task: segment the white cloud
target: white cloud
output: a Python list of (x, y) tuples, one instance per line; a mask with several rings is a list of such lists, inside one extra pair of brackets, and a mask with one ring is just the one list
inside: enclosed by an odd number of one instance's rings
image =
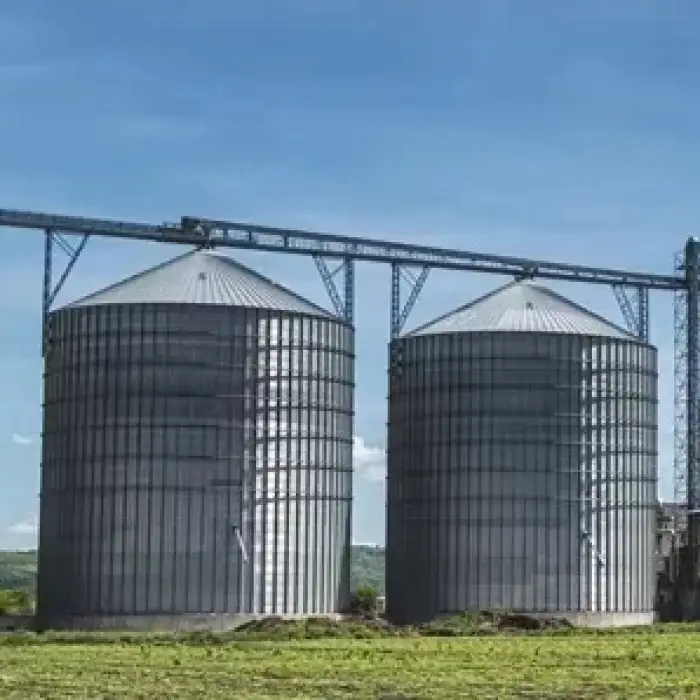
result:
[(34, 438), (29, 436), (25, 436), (17, 433), (14, 433), (11, 438), (13, 443), (17, 445), (25, 446), (33, 444)]
[(359, 476), (368, 480), (377, 482), (385, 480), (386, 472), (386, 453), (384, 449), (368, 445), (362, 437), (355, 436), (353, 440), (353, 456), (355, 471)]
[(7, 534), (23, 536), (32, 536), (34, 537), (38, 536), (38, 530), (39, 526), (37, 514), (29, 514), (26, 518), (9, 526), (6, 530)]

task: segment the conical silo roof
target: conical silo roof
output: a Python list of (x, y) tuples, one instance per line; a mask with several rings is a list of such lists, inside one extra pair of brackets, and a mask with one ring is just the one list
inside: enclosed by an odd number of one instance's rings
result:
[(638, 340), (633, 334), (568, 299), (546, 287), (528, 280), (512, 282), (474, 301), (407, 333), (408, 336), (448, 333), (501, 331), (512, 332), (554, 333), (596, 336), (629, 340)]
[(65, 308), (118, 304), (174, 304), (213, 305), (274, 310), (336, 318), (337, 317), (321, 307), (226, 256), (209, 251), (195, 250), (144, 271), (71, 303)]

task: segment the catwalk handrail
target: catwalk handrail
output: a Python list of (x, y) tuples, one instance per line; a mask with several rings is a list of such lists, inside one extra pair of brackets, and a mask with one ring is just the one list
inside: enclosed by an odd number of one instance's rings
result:
[(446, 269), (452, 269), (605, 284), (642, 287), (660, 290), (678, 290), (686, 287), (685, 277), (595, 267), (405, 243), (368, 238), (191, 217), (182, 217), (180, 223), (159, 225), (8, 209), (0, 209), (0, 227), (47, 230), (63, 234), (90, 235), (148, 241), (260, 250), (287, 253)]

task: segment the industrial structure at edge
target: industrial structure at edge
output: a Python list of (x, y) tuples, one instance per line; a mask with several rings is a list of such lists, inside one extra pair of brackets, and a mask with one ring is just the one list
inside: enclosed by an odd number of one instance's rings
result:
[[(45, 243), (43, 349), (45, 368), (37, 620), (42, 627), (229, 627), (259, 615), (324, 615), (344, 612), (349, 601), (354, 385), (354, 262), (365, 260), (390, 263), (392, 289), (387, 468), (386, 614), (395, 623), (422, 622), (448, 612), (504, 609), (565, 617), (580, 625), (650, 624), (658, 614), (683, 619), (698, 616), (698, 520), (700, 421), (698, 397), (700, 244), (690, 238), (675, 275), (654, 275), (184, 217), (181, 224), (158, 226), (0, 209), (0, 226), (43, 230)], [(673, 532), (663, 576), (659, 577), (657, 350), (648, 339), (649, 290), (669, 291), (676, 296), (676, 494), (686, 505), (666, 530)], [(177, 258), (55, 310), (52, 304), (90, 236), (173, 242), (196, 247)], [(516, 278), (485, 296), (405, 334), (402, 329), (432, 267), (488, 272)], [(313, 256), (335, 309), (333, 314), (212, 249), (229, 247)], [(620, 327), (543, 286), (535, 277), (612, 285), (629, 327)], [(68, 263), (57, 284), (53, 284), (53, 248), (68, 254)], [(407, 301), (401, 305), (402, 278), (410, 285)], [(687, 521), (685, 540), (675, 537)]]

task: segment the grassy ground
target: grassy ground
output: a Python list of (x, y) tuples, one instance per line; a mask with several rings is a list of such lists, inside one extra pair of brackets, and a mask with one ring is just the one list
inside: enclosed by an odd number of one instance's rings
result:
[(227, 643), (139, 642), (137, 637), (83, 639), (22, 637), (6, 638), (0, 648), (0, 697), (5, 699), (64, 698), (228, 698), (258, 700), (264, 698), (483, 698), (653, 698), (700, 697), (700, 634), (684, 632), (619, 633), (598, 635), (587, 633), (479, 636), (455, 638), (413, 637), (287, 641), (232, 641)]

